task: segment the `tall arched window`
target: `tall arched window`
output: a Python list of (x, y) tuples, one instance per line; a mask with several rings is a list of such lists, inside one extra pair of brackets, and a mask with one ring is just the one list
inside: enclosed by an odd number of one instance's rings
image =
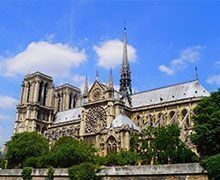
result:
[(43, 86), (43, 82), (41, 81), (40, 83), (38, 95), (38, 102), (41, 102), (41, 94)]
[(28, 81), (27, 88), (27, 102), (30, 102), (30, 90), (31, 86), (29, 82)]
[(73, 95), (74, 94), (70, 93), (69, 98), (69, 109), (73, 108), (72, 107)]
[(73, 108), (77, 107), (76, 106), (77, 100), (77, 95), (76, 93), (73, 97)]
[(57, 97), (58, 99), (58, 103), (57, 105), (58, 107), (57, 106), (58, 112), (61, 111), (61, 95), (59, 93)]
[(170, 121), (170, 123), (176, 123), (175, 120), (176, 119), (175, 116), (175, 112), (174, 111), (170, 111), (169, 115)]
[(107, 153), (116, 152), (117, 152), (117, 146), (116, 139), (112, 136), (110, 136), (107, 140)]
[(48, 84), (46, 82), (44, 89), (43, 100), (43, 104), (41, 104), (45, 106), (46, 104), (47, 95), (48, 91)]
[(188, 110), (187, 109), (183, 109), (182, 112), (183, 121), (185, 118), (185, 123), (184, 127), (185, 129), (189, 128), (191, 124), (190, 121), (189, 117), (187, 113), (188, 113)]

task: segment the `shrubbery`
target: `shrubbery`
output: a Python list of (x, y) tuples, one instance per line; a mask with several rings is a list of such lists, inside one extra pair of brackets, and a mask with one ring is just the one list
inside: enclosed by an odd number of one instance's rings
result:
[(217, 180), (219, 180), (220, 178), (220, 154), (216, 154), (218, 155), (212, 156), (210, 157), (205, 160), (202, 164), (202, 165), (208, 172), (210, 179)]
[(87, 162), (85, 163), (81, 163), (83, 164), (76, 165), (70, 168), (69, 169), (68, 174), (69, 172), (69, 176), (71, 180), (96, 180), (100, 179), (96, 174), (96, 173), (98, 170), (98, 169), (97, 165), (96, 165), (92, 163)]
[[(44, 137), (36, 132), (25, 132), (23, 133), (17, 134), (12, 137), (12, 141), (11, 139), (7, 144), (7, 149), (6, 158), (8, 161), (8, 167), (11, 168), (20, 167), (24, 167), (23, 164), (28, 158), (33, 157), (38, 157), (45, 153), (49, 151), (49, 147), (48, 142)], [(33, 163), (33, 158), (32, 161)]]
[(47, 173), (47, 178), (45, 179), (49, 180), (53, 180), (54, 174), (55, 171), (53, 167), (49, 167)]
[(23, 180), (31, 180), (32, 178), (31, 174), (32, 172), (32, 168), (30, 167), (24, 167), (22, 171), (22, 176)]
[(165, 127), (158, 127), (156, 128), (150, 127), (144, 131), (140, 138), (138, 138), (139, 136), (135, 133), (133, 133), (131, 140), (131, 150), (139, 155), (142, 164), (151, 164), (152, 162), (155, 164), (164, 164), (185, 163), (198, 162), (198, 158), (180, 139), (180, 129), (176, 124), (172, 124)]

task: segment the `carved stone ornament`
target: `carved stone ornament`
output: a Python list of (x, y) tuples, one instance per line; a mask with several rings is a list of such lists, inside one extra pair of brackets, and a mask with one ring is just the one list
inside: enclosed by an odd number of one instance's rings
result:
[(98, 129), (102, 129), (107, 126), (106, 121), (107, 116), (105, 111), (103, 107), (99, 106), (98, 107), (94, 107), (90, 109), (89, 110), (86, 116), (85, 125), (85, 131), (89, 133), (96, 132)]
[(93, 99), (95, 100), (99, 100), (101, 97), (101, 89), (99, 88), (95, 88), (93, 91)]

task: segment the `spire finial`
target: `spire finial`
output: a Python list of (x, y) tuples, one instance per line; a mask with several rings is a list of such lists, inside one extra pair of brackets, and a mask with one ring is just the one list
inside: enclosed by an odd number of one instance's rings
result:
[(108, 85), (108, 89), (113, 89), (113, 81), (112, 68), (110, 68), (109, 79)]
[(86, 74), (85, 84), (84, 87), (83, 96), (86, 97), (87, 97), (88, 93), (88, 79)]
[(125, 98), (129, 100), (130, 102), (130, 95), (132, 94), (131, 81), (131, 75), (129, 63), (128, 59), (127, 46), (127, 31), (126, 24), (125, 22), (123, 33), (123, 56), (121, 68), (120, 83), (120, 91), (122, 94), (123, 98)]
[(195, 67), (196, 79), (197, 80), (199, 80), (198, 72), (198, 68), (196, 67)]
[(97, 69), (96, 74), (96, 80), (99, 81), (99, 74)]

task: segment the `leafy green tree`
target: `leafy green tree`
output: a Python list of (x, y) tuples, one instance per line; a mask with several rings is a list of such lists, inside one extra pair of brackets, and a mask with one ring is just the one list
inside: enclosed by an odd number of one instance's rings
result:
[(187, 163), (194, 162), (198, 161), (198, 159), (194, 153), (180, 140), (180, 129), (176, 124), (172, 124), (165, 127), (156, 127), (158, 128), (150, 127), (143, 131), (141, 138), (140, 137), (136, 143), (140, 145), (139, 146), (135, 145), (136, 148), (133, 151), (137, 152), (140, 157), (142, 165), (143, 164), (149, 164), (153, 161), (154, 164), (160, 164), (181, 163)]
[(199, 103), (195, 109), (195, 114), (197, 114), (193, 117), (194, 123), (194, 129), (195, 133), (191, 135), (191, 140), (196, 146), (197, 150), (201, 156), (203, 158), (214, 155), (220, 152), (220, 88), (217, 92), (213, 92), (210, 97), (205, 98)]
[(210, 179), (215, 180), (219, 180), (220, 178), (220, 154), (216, 154), (218, 155), (212, 156), (210, 157), (205, 160), (202, 164), (202, 165), (208, 172), (208, 176), (209, 174)]
[(103, 163), (106, 163), (101, 165), (105, 165), (110, 166), (115, 165), (121, 165), (119, 166), (128, 165), (135, 165), (136, 163), (139, 159), (139, 157), (137, 153), (130, 151), (119, 151), (121, 152), (111, 153), (109, 154), (104, 157), (105, 158), (105, 162)]
[(155, 154), (155, 160), (158, 164), (181, 163), (186, 163), (193, 162), (197, 159), (196, 158), (195, 154), (188, 148), (186, 146), (180, 139), (180, 129), (176, 124), (172, 124), (165, 127), (159, 127), (155, 129), (154, 134), (153, 147)]
[(71, 167), (71, 166), (85, 162), (92, 162), (94, 161), (96, 149), (92, 145), (85, 142), (76, 140), (70, 137), (63, 137), (58, 140), (55, 143), (51, 148), (51, 151), (45, 154), (40, 158), (39, 162), (39, 166), (42, 167), (49, 167), (49, 166), (66, 168), (67, 167)]
[(8, 166), (9, 168), (22, 167), (26, 159), (32, 157), (38, 157), (42, 155), (43, 153), (48, 152), (49, 148), (48, 141), (41, 135), (35, 132), (23, 132), (25, 133), (15, 134), (12, 138), (7, 144), (7, 148), (6, 158), (8, 161)]
[(96, 174), (97, 170), (98, 172), (98, 167), (92, 163), (87, 162), (77, 165), (74, 166), (70, 168), (69, 169), (68, 174), (69, 172), (70, 180), (96, 180), (100, 179)]

